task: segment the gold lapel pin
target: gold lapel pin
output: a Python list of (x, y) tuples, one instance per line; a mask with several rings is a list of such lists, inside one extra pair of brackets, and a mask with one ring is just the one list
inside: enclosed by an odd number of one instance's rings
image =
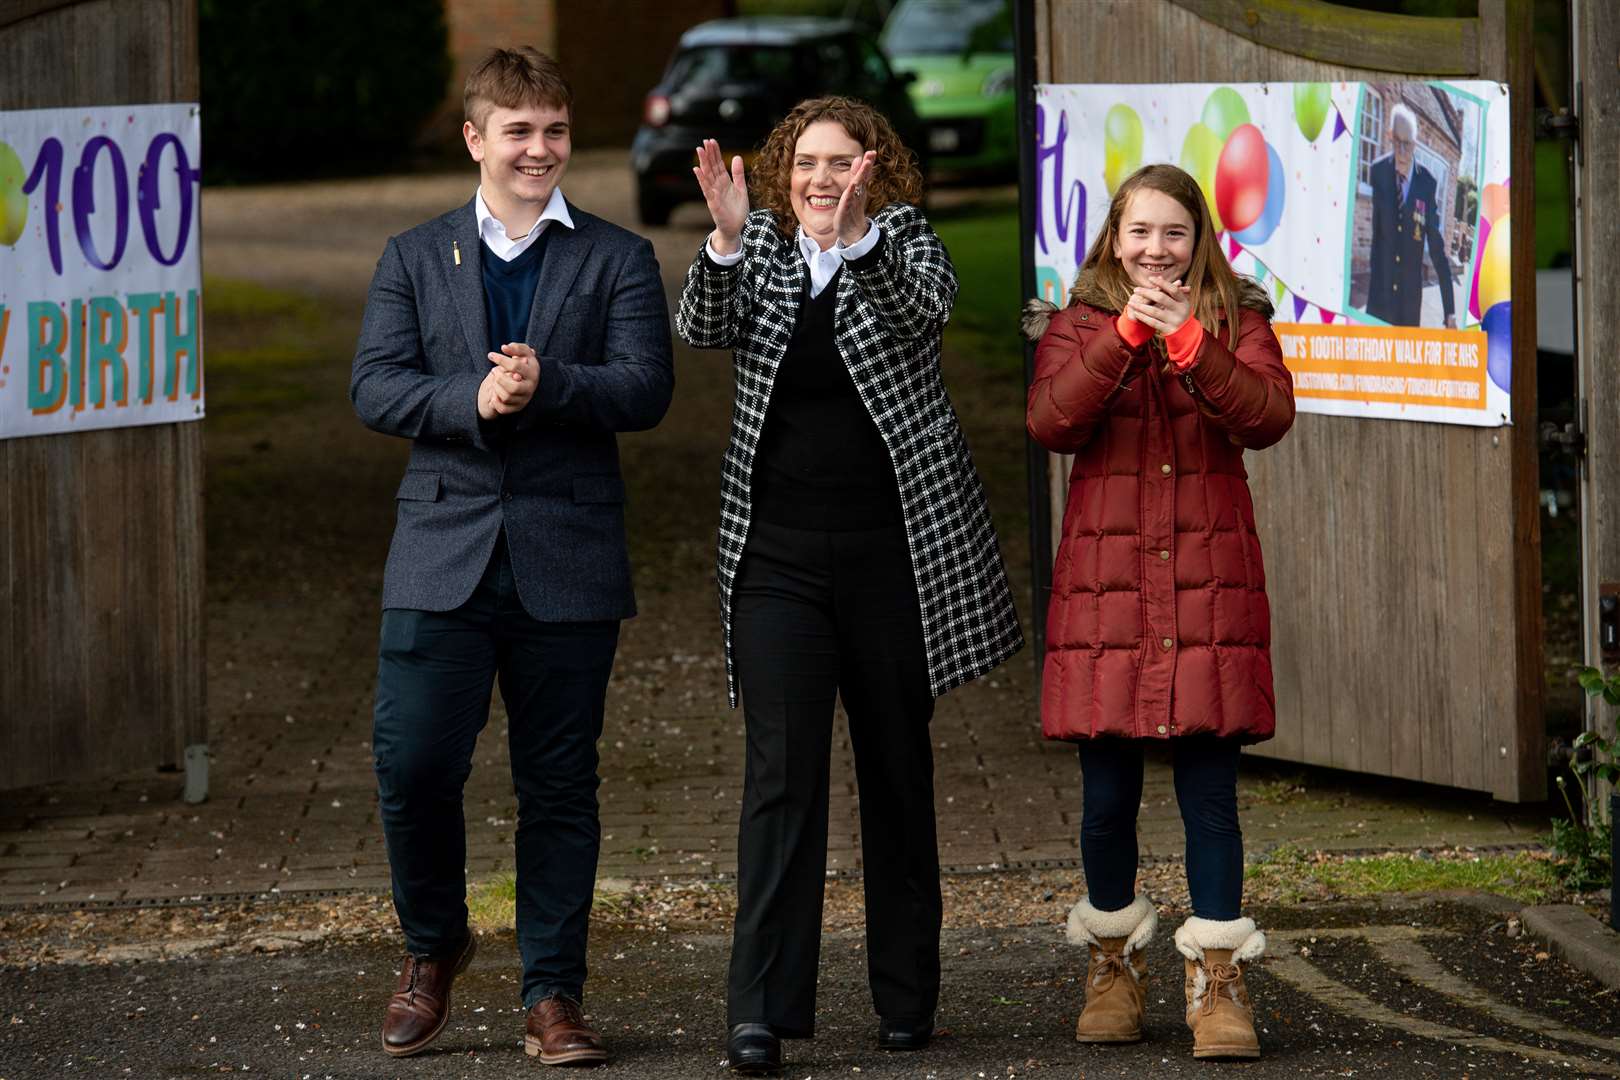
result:
[(462, 260), (458, 242), (454, 240), (452, 241), (454, 264), (459, 267)]

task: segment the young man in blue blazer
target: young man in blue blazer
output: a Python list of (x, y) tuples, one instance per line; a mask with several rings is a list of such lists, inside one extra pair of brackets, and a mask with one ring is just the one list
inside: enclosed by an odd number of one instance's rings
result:
[(465, 906), (463, 788), (497, 679), (510, 718), (509, 741), (518, 808), (516, 839), (517, 915), (528, 1053), (551, 1065), (605, 1062), (607, 1051), (581, 1015), (588, 919), (599, 849), (597, 746), (620, 621), (634, 614), (616, 433), (651, 428), (672, 399), (673, 371), (665, 293), (650, 243), (567, 203), (559, 189), (571, 152), (571, 91), (554, 61), (530, 48), (493, 51), (467, 79), (464, 136), (481, 184), (468, 204), (388, 240), (371, 286), (350, 385), (356, 413), (371, 430), (412, 440), (409, 463), (397, 493), (397, 523), (386, 565), (373, 747), (395, 904), (408, 952), (382, 1027), (383, 1048), (396, 1057), (420, 1052), (440, 1033), (449, 1015), (451, 984), (476, 949)]

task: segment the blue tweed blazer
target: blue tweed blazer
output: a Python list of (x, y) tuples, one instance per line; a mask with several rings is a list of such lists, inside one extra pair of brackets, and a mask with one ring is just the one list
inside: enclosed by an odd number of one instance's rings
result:
[(359, 418), (372, 430), (413, 440), (408, 465), (397, 493), (397, 522), (385, 570), (383, 607), (439, 611), (455, 609), (470, 597), (490, 559), (499, 531), (505, 528), (519, 597), (529, 615), (543, 621), (617, 620), (636, 613), (624, 526), (625, 493), (614, 432), (648, 429), (662, 418), (671, 400), (674, 379), (668, 309), (656, 259), (649, 241), (569, 205), (575, 229), (553, 222), (525, 340), (539, 355), (540, 376), (535, 395), (523, 412), (491, 422), (479, 420), (477, 390), (492, 364), (480, 265), (482, 254), (473, 201), (456, 210), (389, 239), (372, 281), (351, 378), (350, 395)]

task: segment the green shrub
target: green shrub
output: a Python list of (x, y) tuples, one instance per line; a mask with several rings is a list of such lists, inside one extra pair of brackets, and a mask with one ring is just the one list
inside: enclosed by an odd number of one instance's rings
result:
[(443, 0), (391, 0), (386, 4), (335, 5), (314, 0), (199, 0), (199, 23), (205, 182), (316, 176), (364, 170), (398, 169), (414, 143), (423, 122), (444, 99), (450, 71)]

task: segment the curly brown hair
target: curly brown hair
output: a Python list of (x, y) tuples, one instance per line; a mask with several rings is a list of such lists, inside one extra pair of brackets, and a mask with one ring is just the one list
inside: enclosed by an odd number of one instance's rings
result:
[(874, 212), (894, 202), (919, 204), (923, 194), (923, 179), (914, 153), (906, 147), (887, 119), (872, 106), (860, 100), (839, 96), (827, 96), (803, 101), (792, 109), (767, 137), (761, 147), (750, 180), (754, 205), (770, 210), (782, 234), (791, 236), (798, 221), (790, 204), (790, 182), (793, 154), (800, 138), (808, 127), (823, 120), (838, 123), (863, 149), (877, 152), (867, 180), (868, 205)]

